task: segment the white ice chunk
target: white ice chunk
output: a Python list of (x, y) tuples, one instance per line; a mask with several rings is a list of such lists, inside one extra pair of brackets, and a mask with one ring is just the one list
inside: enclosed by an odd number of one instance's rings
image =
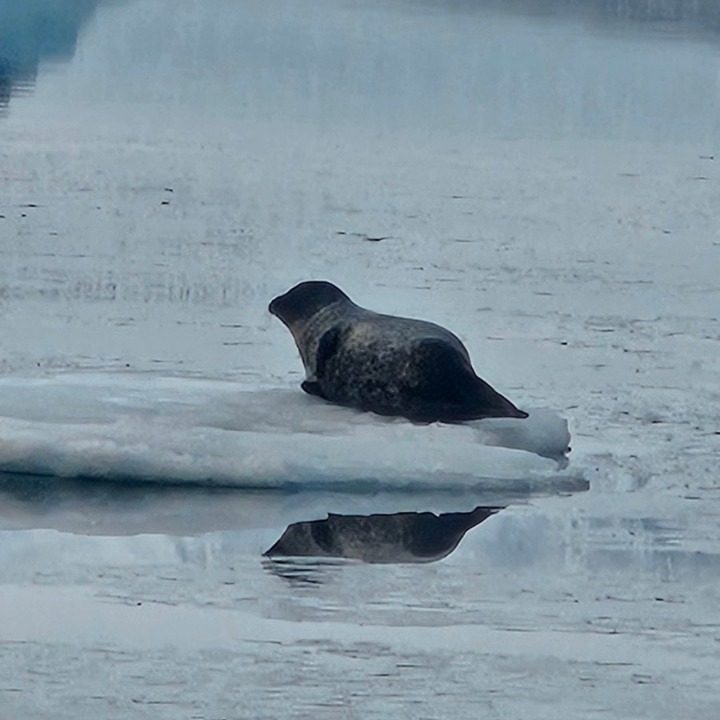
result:
[(557, 477), (558, 464), (568, 444), (567, 422), (548, 410), (531, 411), (528, 420), (488, 420), (456, 425), (445, 424), (415, 425), (403, 419), (391, 419), (332, 405), (306, 395), (298, 389), (250, 387), (230, 382), (137, 374), (92, 374), (0, 378), (0, 471), (68, 477), (149, 480), (170, 483), (190, 482), (247, 487), (332, 487), (337, 489), (486, 487), (490, 483), (542, 481)]
[(567, 454), (570, 449), (570, 436), (567, 421), (552, 410), (544, 408), (528, 410), (529, 416), (525, 421), (509, 418), (488, 419), (467, 423), (477, 429), (479, 441), (487, 444), (523, 450), (556, 460), (564, 467), (567, 463)]

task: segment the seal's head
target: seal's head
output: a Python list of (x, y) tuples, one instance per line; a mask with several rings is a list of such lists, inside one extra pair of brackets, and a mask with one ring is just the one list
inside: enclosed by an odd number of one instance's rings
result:
[(282, 295), (273, 299), (268, 308), (270, 313), (276, 316), (288, 327), (301, 319), (307, 319), (323, 308), (337, 302), (351, 302), (348, 296), (341, 290), (330, 282), (324, 281), (305, 281), (295, 286)]

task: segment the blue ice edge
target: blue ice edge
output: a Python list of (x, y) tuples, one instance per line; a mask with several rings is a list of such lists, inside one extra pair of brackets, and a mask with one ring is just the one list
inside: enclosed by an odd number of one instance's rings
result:
[(157, 484), (293, 491), (330, 490), (334, 492), (371, 493), (379, 491), (448, 492), (468, 490), (516, 495), (587, 490), (588, 484), (581, 474), (564, 469), (570, 437), (565, 420), (550, 410), (530, 408), (527, 420), (504, 419), (476, 421), (457, 425), (419, 425), (330, 405), (291, 388), (249, 387), (232, 382), (126, 373), (71, 373), (48, 376), (0, 378), (0, 472), (39, 477), (96, 479), (126, 483), (151, 482)]

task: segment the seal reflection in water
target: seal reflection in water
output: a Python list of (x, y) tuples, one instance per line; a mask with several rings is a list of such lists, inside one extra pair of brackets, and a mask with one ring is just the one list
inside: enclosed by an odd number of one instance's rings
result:
[(332, 402), (384, 415), (402, 416), (417, 422), (458, 421), (495, 417), (527, 418), (526, 414), (475, 374), (466, 348), (453, 333), (433, 323), (376, 313), (358, 306), (338, 287), (326, 281), (310, 281), (301, 283), (271, 302), (268, 309), (290, 329), (306, 370), (306, 378), (301, 387), (306, 392)]
[(441, 559), (453, 552), (466, 532), (503, 508), (499, 507), (477, 507), (472, 512), (435, 514), (430, 512), (408, 512), (391, 514), (351, 515), (328, 514), (327, 519), (289, 524), (281, 538), (263, 554), (270, 557), (291, 556), (339, 557), (359, 560), (370, 563), (429, 562)]

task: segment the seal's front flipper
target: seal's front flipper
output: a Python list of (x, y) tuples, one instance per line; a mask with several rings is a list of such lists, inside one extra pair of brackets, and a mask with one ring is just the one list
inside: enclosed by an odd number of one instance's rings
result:
[(328, 362), (336, 355), (340, 346), (341, 332), (338, 327), (333, 327), (322, 335), (319, 341), (316, 358), (316, 375), (319, 379), (325, 377)]
[(307, 393), (321, 398), (326, 399), (317, 381), (306, 380), (301, 383), (301, 389)]

